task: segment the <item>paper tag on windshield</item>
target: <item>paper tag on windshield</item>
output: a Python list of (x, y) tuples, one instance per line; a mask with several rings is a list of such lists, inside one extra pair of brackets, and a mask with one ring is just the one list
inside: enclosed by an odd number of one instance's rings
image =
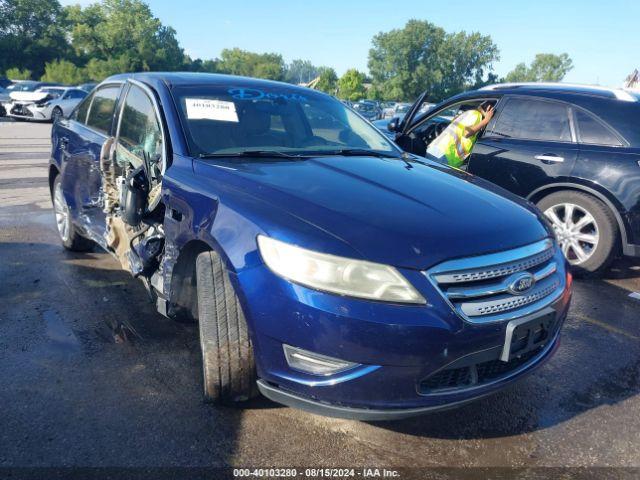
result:
[(235, 103), (231, 102), (211, 99), (185, 98), (186, 105), (187, 117), (189, 119), (206, 119), (231, 122), (238, 122), (238, 118), (235, 107)]

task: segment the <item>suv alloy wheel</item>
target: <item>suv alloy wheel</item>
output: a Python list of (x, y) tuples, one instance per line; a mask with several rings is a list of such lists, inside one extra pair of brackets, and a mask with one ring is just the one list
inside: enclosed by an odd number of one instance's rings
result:
[(549, 195), (541, 200), (537, 204), (540, 209), (550, 221), (563, 252), (570, 264), (577, 268), (579, 273), (590, 274), (595, 274), (606, 268), (615, 255), (619, 232), (613, 214), (607, 206), (599, 200), (589, 194), (573, 191), (561, 191)]

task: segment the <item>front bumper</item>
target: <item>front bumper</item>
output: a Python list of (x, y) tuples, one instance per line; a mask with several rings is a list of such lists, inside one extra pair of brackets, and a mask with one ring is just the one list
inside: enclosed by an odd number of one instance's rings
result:
[(8, 117), (19, 118), (40, 121), (46, 121), (51, 119), (51, 108), (44, 106), (40, 107), (34, 104), (18, 104), (15, 103), (7, 105), (6, 111)]
[(544, 364), (556, 351), (560, 342), (558, 333), (556, 336), (534, 360), (511, 374), (502, 378), (500, 382), (475, 391), (469, 391), (465, 397), (447, 402), (418, 407), (402, 408), (376, 408), (354, 407), (338, 404), (333, 404), (299, 395), (281, 388), (262, 379), (258, 380), (257, 385), (262, 395), (275, 402), (312, 413), (330, 417), (364, 421), (387, 421), (398, 420), (440, 411), (456, 408), (483, 398), (503, 388), (508, 384), (532, 372)]
[[(559, 341), (559, 332), (567, 313), (571, 295), (569, 284), (564, 284), (552, 302), (543, 308), (553, 317), (553, 327), (549, 337), (532, 358), (514, 368), (483, 382), (461, 388), (441, 388), (430, 390), (425, 380), (449, 368), (458, 367), (463, 360), (478, 357), (478, 366), (486, 364), (493, 369), (504, 348), (508, 321), (476, 324), (463, 320), (451, 307), (422, 272), (402, 270), (403, 275), (428, 299), (427, 305), (399, 305), (359, 300), (323, 293), (292, 284), (274, 275), (264, 266), (241, 271), (235, 278), (245, 313), (251, 328), (259, 379), (259, 387), (265, 396), (281, 403), (332, 416), (365, 419), (399, 418), (457, 406), (498, 391), (535, 369), (553, 354)], [(303, 373), (290, 368), (283, 353), (283, 344), (358, 364), (352, 371), (325, 377)], [(542, 310), (526, 313), (536, 317)]]

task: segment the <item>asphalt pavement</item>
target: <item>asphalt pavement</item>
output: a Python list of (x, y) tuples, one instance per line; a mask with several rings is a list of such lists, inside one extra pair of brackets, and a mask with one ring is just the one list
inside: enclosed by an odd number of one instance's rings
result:
[(141, 283), (119, 269), (116, 260), (100, 250), (80, 255), (64, 251), (58, 240), (47, 182), (50, 125), (0, 121), (0, 404), (0, 470), (15, 467), (203, 467), (218, 466), (285, 467), (640, 467), (640, 301), (629, 296), (640, 289), (640, 261), (618, 260), (603, 280), (576, 281), (572, 306), (556, 356), (541, 369), (510, 389), (458, 409), (391, 423), (370, 423), (324, 418), (258, 399), (244, 409), (215, 407), (202, 402), (197, 329), (196, 325), (176, 323), (157, 314)]

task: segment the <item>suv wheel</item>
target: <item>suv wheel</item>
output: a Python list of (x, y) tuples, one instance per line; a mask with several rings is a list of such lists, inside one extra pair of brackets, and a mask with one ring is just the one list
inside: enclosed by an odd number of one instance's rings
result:
[(551, 223), (563, 252), (569, 263), (575, 267), (578, 273), (591, 274), (597, 274), (606, 268), (614, 257), (619, 234), (615, 218), (610, 209), (601, 201), (586, 193), (571, 191), (562, 191), (551, 194), (539, 201), (537, 205)]
[(198, 313), (200, 343), (202, 352), (204, 395), (206, 401), (231, 404), (247, 400), (256, 395), (256, 378), (253, 351), (244, 314), (228, 274), (219, 255), (211, 250), (198, 255), (196, 262)]
[(94, 245), (92, 241), (80, 235), (77, 231), (75, 226), (72, 221), (69, 209), (63, 194), (60, 175), (57, 175), (54, 180), (52, 191), (52, 199), (57, 229), (63, 246), (68, 250), (73, 251), (86, 251), (92, 249)]

